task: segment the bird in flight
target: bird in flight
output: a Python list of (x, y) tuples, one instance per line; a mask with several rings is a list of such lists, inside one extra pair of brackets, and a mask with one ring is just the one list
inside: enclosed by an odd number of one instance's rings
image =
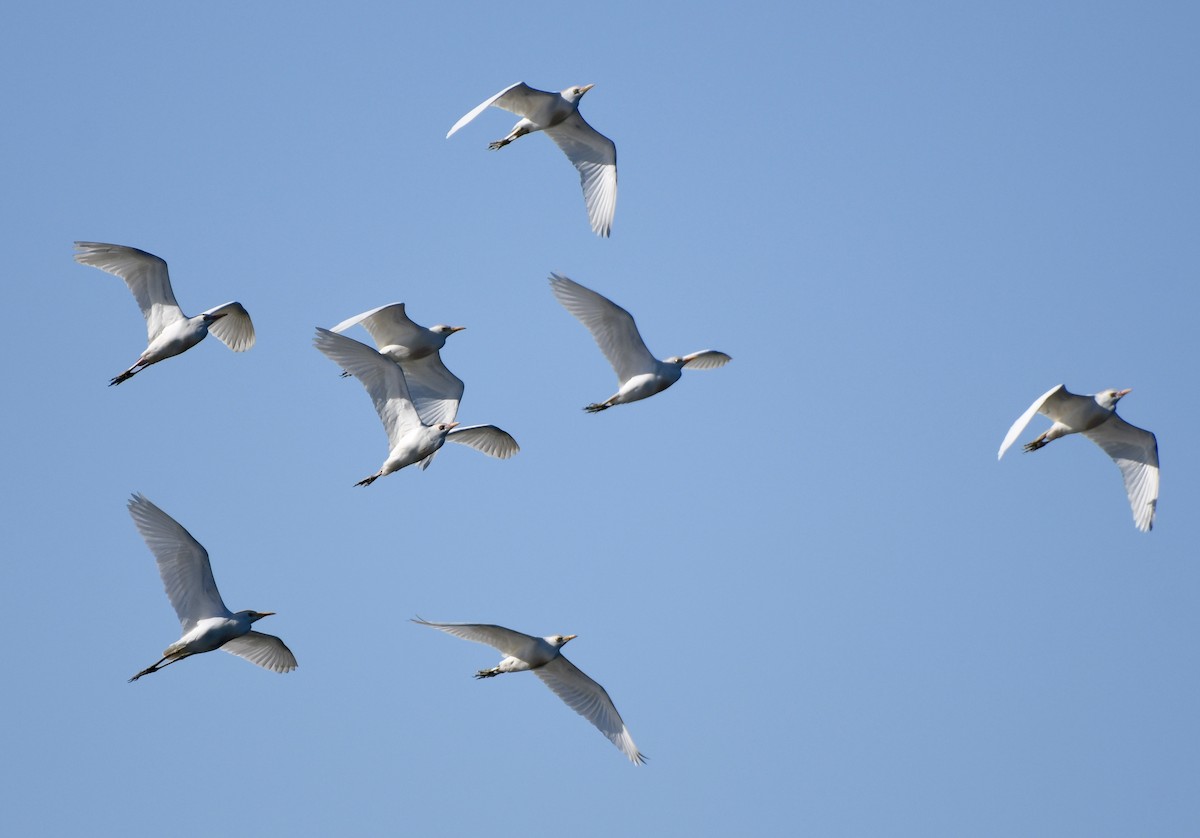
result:
[(139, 532), (154, 556), (169, 600), (181, 623), (182, 637), (166, 648), (160, 660), (129, 678), (131, 682), (190, 656), (219, 649), (241, 657), (259, 666), (282, 674), (297, 669), (296, 658), (280, 638), (252, 630), (253, 623), (274, 613), (246, 610), (233, 613), (227, 609), (216, 586), (207, 552), (184, 527), (139, 493), (134, 495), (128, 503), (128, 509)]
[(713, 350), (703, 350), (683, 356), (672, 356), (661, 362), (651, 354), (640, 335), (632, 316), (625, 310), (601, 295), (559, 274), (550, 274), (551, 288), (558, 301), (588, 329), (615, 371), (619, 382), (619, 391), (602, 402), (588, 405), (583, 409), (592, 414), (614, 406), (647, 398), (666, 389), (679, 380), (683, 369), (710, 369), (722, 366), (732, 360), (728, 354)]
[(455, 421), (464, 390), (464, 383), (446, 368), (439, 354), (449, 336), (465, 327), (439, 324), (428, 328), (416, 324), (407, 316), (404, 303), (394, 303), (379, 307), (344, 320), (329, 331), (339, 334), (360, 323), (372, 337), (380, 353), (400, 365), (414, 405), (424, 424), (431, 425)]
[(412, 622), (438, 629), (460, 638), (492, 646), (507, 657), (494, 667), (476, 672), (476, 678), (483, 679), (506, 673), (530, 670), (570, 707), (589, 721), (635, 764), (645, 764), (646, 758), (638, 750), (628, 730), (604, 688), (580, 670), (561, 654), (561, 648), (577, 635), (558, 635), (535, 637), (496, 625), (429, 622), (418, 617)]
[(454, 420), (426, 426), (414, 405), (401, 367), (388, 357), (358, 341), (319, 327), (313, 344), (324, 354), (358, 379), (371, 397), (389, 439), (389, 453), (380, 470), (355, 484), (361, 486), (369, 485), (377, 479), (414, 463), (420, 463), (423, 470), (447, 439), (476, 449), (492, 457), (508, 459), (520, 450), (512, 435), (492, 425), (459, 426)]
[(1121, 471), (1137, 529), (1148, 532), (1153, 526), (1159, 490), (1159, 464), (1155, 434), (1129, 424), (1116, 414), (1116, 405), (1130, 390), (1105, 390), (1094, 395), (1083, 396), (1070, 393), (1060, 384), (1040, 396), (1011, 427), (1001, 445), (998, 455), (1000, 460), (1037, 412), (1052, 419), (1053, 426), (1023, 447), (1026, 452), (1038, 451), (1051, 441), (1070, 434), (1080, 433), (1098, 445), (1113, 459)]
[(559, 92), (541, 91), (519, 82), (507, 87), (481, 103), (457, 121), (447, 134), (447, 139), (490, 106), (501, 108), (522, 117), (507, 136), (490, 144), (489, 149), (496, 150), (531, 132), (542, 131), (552, 139), (566, 155), (579, 172), (591, 229), (600, 236), (609, 237), (615, 211), (617, 192), (616, 148), (613, 142), (590, 126), (578, 112), (579, 100), (595, 85), (573, 86)]
[(239, 302), (231, 301), (191, 317), (184, 315), (176, 301), (171, 285), (166, 262), (157, 256), (132, 247), (94, 242), (75, 242), (76, 252), (74, 258), (78, 263), (91, 266), (122, 278), (134, 296), (146, 321), (149, 344), (134, 364), (110, 381), (110, 386), (120, 384), (151, 365), (180, 354), (200, 342), (210, 332), (236, 353), (251, 349), (255, 341), (254, 327), (247, 311)]

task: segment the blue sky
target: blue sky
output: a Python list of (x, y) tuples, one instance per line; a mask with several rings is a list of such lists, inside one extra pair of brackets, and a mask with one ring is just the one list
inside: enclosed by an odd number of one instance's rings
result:
[[(23, 834), (188, 835), (243, 828), (259, 834), (571, 835), (1166, 835), (1196, 830), (1198, 613), (1195, 347), (1198, 165), (1196, 11), (1186, 4), (786, 4), (740, 6), (612, 3), (602, 7), (360, 4), (204, 8), (174, 4), (28, 4), (11, 10), (1, 57), (7, 290), (6, 627), (5, 821)], [(523, 447), (506, 463), (450, 446), (431, 468), (352, 487), (384, 461), (386, 441), (365, 393), (310, 346), (313, 329), (396, 300), (419, 322), (466, 325), (442, 355), (467, 386), (460, 419), (504, 426)], [(140, 490), (204, 543), (229, 606), (279, 612), (259, 626), (286, 639), (301, 667), (281, 677), (224, 654), (200, 656), (131, 686), (125, 681), (177, 637), (178, 625), (124, 503)], [(1060, 382), (1076, 393), (1131, 387), (1120, 414), (1158, 434), (1164, 477), (1155, 531), (1135, 531), (1116, 468), (1080, 437), (995, 462), (1004, 431), (1035, 397)], [(165, 257), (185, 312), (239, 299), (254, 316), (259, 344), (238, 356), (211, 340), (115, 389), (105, 385), (144, 348), (144, 324), (121, 281), (70, 260), (74, 239), (131, 244)], [(445, 131), (474, 104), (518, 79), (545, 90), (594, 82), (581, 111), (619, 147), (620, 193), (611, 240), (590, 233), (575, 172), (545, 136), (486, 151), (516, 119), (493, 109), (446, 141)], [(472, 681), (498, 654), (406, 622), (416, 613), (430, 620), (494, 622), (533, 634), (578, 633), (566, 655), (607, 688), (650, 764), (638, 769), (530, 675)], [(647, 401), (589, 417), (579, 408), (616, 390), (608, 363), (547, 287), (556, 270), (629, 308), (657, 356), (715, 347), (735, 359)]]

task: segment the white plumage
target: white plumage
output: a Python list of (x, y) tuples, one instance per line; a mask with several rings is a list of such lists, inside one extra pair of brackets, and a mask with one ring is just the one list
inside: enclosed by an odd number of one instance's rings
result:
[(1048, 416), (1054, 423), (1048, 430), (1023, 447), (1026, 452), (1038, 450), (1055, 439), (1074, 433), (1081, 433), (1102, 448), (1114, 461), (1121, 471), (1136, 527), (1142, 531), (1149, 531), (1153, 525), (1159, 491), (1159, 469), (1157, 443), (1153, 433), (1128, 424), (1115, 413), (1116, 403), (1131, 391), (1106, 390), (1094, 395), (1083, 396), (1070, 393), (1060, 384), (1043, 394), (1012, 424), (1001, 445), (997, 456), (1000, 460), (1037, 412)]
[(578, 112), (579, 99), (595, 85), (573, 86), (557, 93), (538, 90), (518, 81), (481, 103), (457, 121), (447, 134), (447, 139), (490, 106), (501, 108), (522, 117), (507, 136), (490, 144), (489, 148), (496, 150), (529, 133), (542, 131), (554, 141), (578, 170), (591, 228), (599, 235), (609, 237), (615, 211), (617, 187), (616, 148), (613, 142), (590, 126)]
[(506, 673), (531, 670), (570, 707), (589, 721), (628, 757), (634, 764), (642, 764), (647, 760), (638, 750), (622, 719), (604, 688), (580, 670), (561, 654), (561, 647), (577, 635), (530, 636), (498, 625), (430, 622), (417, 618), (413, 622), (438, 629), (461, 638), (491, 646), (506, 656), (496, 667), (476, 672), (476, 678), (486, 678)]

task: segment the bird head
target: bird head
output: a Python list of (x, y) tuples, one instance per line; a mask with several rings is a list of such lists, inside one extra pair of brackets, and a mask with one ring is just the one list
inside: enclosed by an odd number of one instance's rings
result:
[(1107, 390), (1100, 393), (1096, 394), (1095, 399), (1099, 406), (1109, 410), (1114, 409), (1118, 401), (1132, 391), (1129, 389), (1119, 391), (1115, 390)]
[(250, 610), (245, 612), (244, 612), (249, 618), (252, 623), (257, 621), (265, 617), (274, 615), (276, 612), (259, 612)]
[(437, 324), (439, 325), (432, 326), (429, 331), (446, 337), (458, 331), (464, 330), (467, 327), (457, 326), (451, 326), (443, 324)]
[(561, 92), (562, 97), (568, 101), (574, 103), (579, 101), (585, 93), (594, 87), (594, 83), (581, 86), (573, 86)]
[(687, 361), (681, 356), (673, 356), (665, 359), (664, 363), (682, 368), (686, 365)]
[(571, 640), (576, 638), (578, 636), (573, 634), (564, 636), (560, 635), (552, 636), (545, 638), (549, 644), (557, 648), (561, 647)]
[(460, 424), (459, 422), (450, 422), (446, 423), (440, 423), (434, 427), (439, 432), (443, 434), (448, 433)]
[(203, 315), (205, 325), (210, 324), (226, 316), (230, 312), (224, 311), (223, 312), (211, 313), (207, 313)]

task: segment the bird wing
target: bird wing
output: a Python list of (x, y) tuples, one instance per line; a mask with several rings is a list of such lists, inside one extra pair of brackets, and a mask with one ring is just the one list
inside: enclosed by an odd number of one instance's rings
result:
[(361, 323), (380, 349), (391, 344), (409, 347), (426, 342), (423, 335), (424, 329), (413, 322), (407, 316), (404, 303), (393, 303), (376, 308), (347, 319), (331, 328), (331, 332), (340, 333), (357, 324)]
[(255, 631), (251, 631), (246, 634), (228, 641), (220, 647), (222, 650), (243, 658), (261, 667), (280, 673), (289, 672), (297, 668), (298, 664), (293, 654), (279, 637)]
[(1002, 458), (1007, 450), (1019, 436), (1037, 412), (1044, 412), (1043, 408), (1064, 397), (1073, 397), (1061, 383), (1045, 393), (1040, 397), (1016, 420), (1007, 433), (1000, 447), (998, 454), (998, 460)]
[(548, 687), (572, 709), (587, 719), (611, 741), (635, 764), (642, 764), (647, 760), (638, 750), (630, 734), (611, 699), (603, 687), (580, 670), (561, 654), (549, 662), (533, 671)]
[(318, 327), (314, 345), (324, 354), (358, 379), (369, 393), (392, 447), (409, 432), (420, 426), (421, 420), (411, 400), (404, 376), (399, 365), (370, 347), (360, 342)]
[(659, 362), (650, 352), (642, 339), (632, 316), (625, 310), (601, 295), (559, 274), (550, 274), (551, 289), (559, 302), (591, 332), (596, 342), (614, 369), (621, 384), (637, 375), (657, 372)]
[(459, 638), (491, 646), (506, 655), (514, 655), (523, 650), (528, 649), (530, 643), (536, 643), (538, 638), (496, 625), (486, 624), (443, 623), (426, 621), (418, 617), (411, 622), (441, 630)]
[(201, 619), (231, 616), (217, 589), (206, 550), (176, 521), (138, 492), (129, 500), (128, 509), (139, 532), (155, 557), (165, 590), (186, 634)]
[(493, 105), (525, 117), (531, 109), (532, 103), (536, 102), (538, 96), (553, 96), (558, 94), (541, 91), (530, 87), (523, 82), (517, 82), (505, 88), (478, 105), (458, 120), (446, 135), (447, 139), (489, 107)]
[(493, 425), (477, 425), (455, 428), (448, 433), (446, 440), (467, 445), (489, 456), (501, 459), (507, 459), (513, 456), (521, 449), (513, 437), (505, 431)]
[(714, 350), (703, 350), (684, 356), (684, 368), (706, 370), (720, 367), (730, 362), (733, 358), (725, 353)]
[(132, 293), (146, 321), (149, 342), (158, 336), (167, 325), (185, 318), (173, 295), (166, 262), (157, 256), (135, 248), (111, 244), (79, 241), (74, 243), (77, 251), (74, 258), (78, 263), (95, 267), (122, 278)]
[(1121, 470), (1136, 527), (1142, 531), (1149, 531), (1153, 525), (1159, 491), (1159, 467), (1156, 437), (1153, 433), (1131, 425), (1114, 413), (1110, 418), (1094, 428), (1082, 433), (1102, 448), (1114, 461)]
[(449, 371), (442, 361), (437, 351), (422, 358), (406, 360), (401, 364), (413, 403), (423, 423), (431, 426), (455, 420), (465, 388), (463, 381)]
[(238, 302), (232, 301), (207, 310), (202, 314), (217, 314), (222, 313), (226, 315), (208, 325), (208, 331), (233, 351), (242, 352), (252, 348), (255, 342), (255, 333), (253, 324), (247, 310)]
[(615, 211), (617, 193), (616, 144), (590, 126), (576, 110), (562, 122), (543, 130), (566, 155), (579, 172), (590, 224), (594, 232), (605, 237), (609, 236)]

